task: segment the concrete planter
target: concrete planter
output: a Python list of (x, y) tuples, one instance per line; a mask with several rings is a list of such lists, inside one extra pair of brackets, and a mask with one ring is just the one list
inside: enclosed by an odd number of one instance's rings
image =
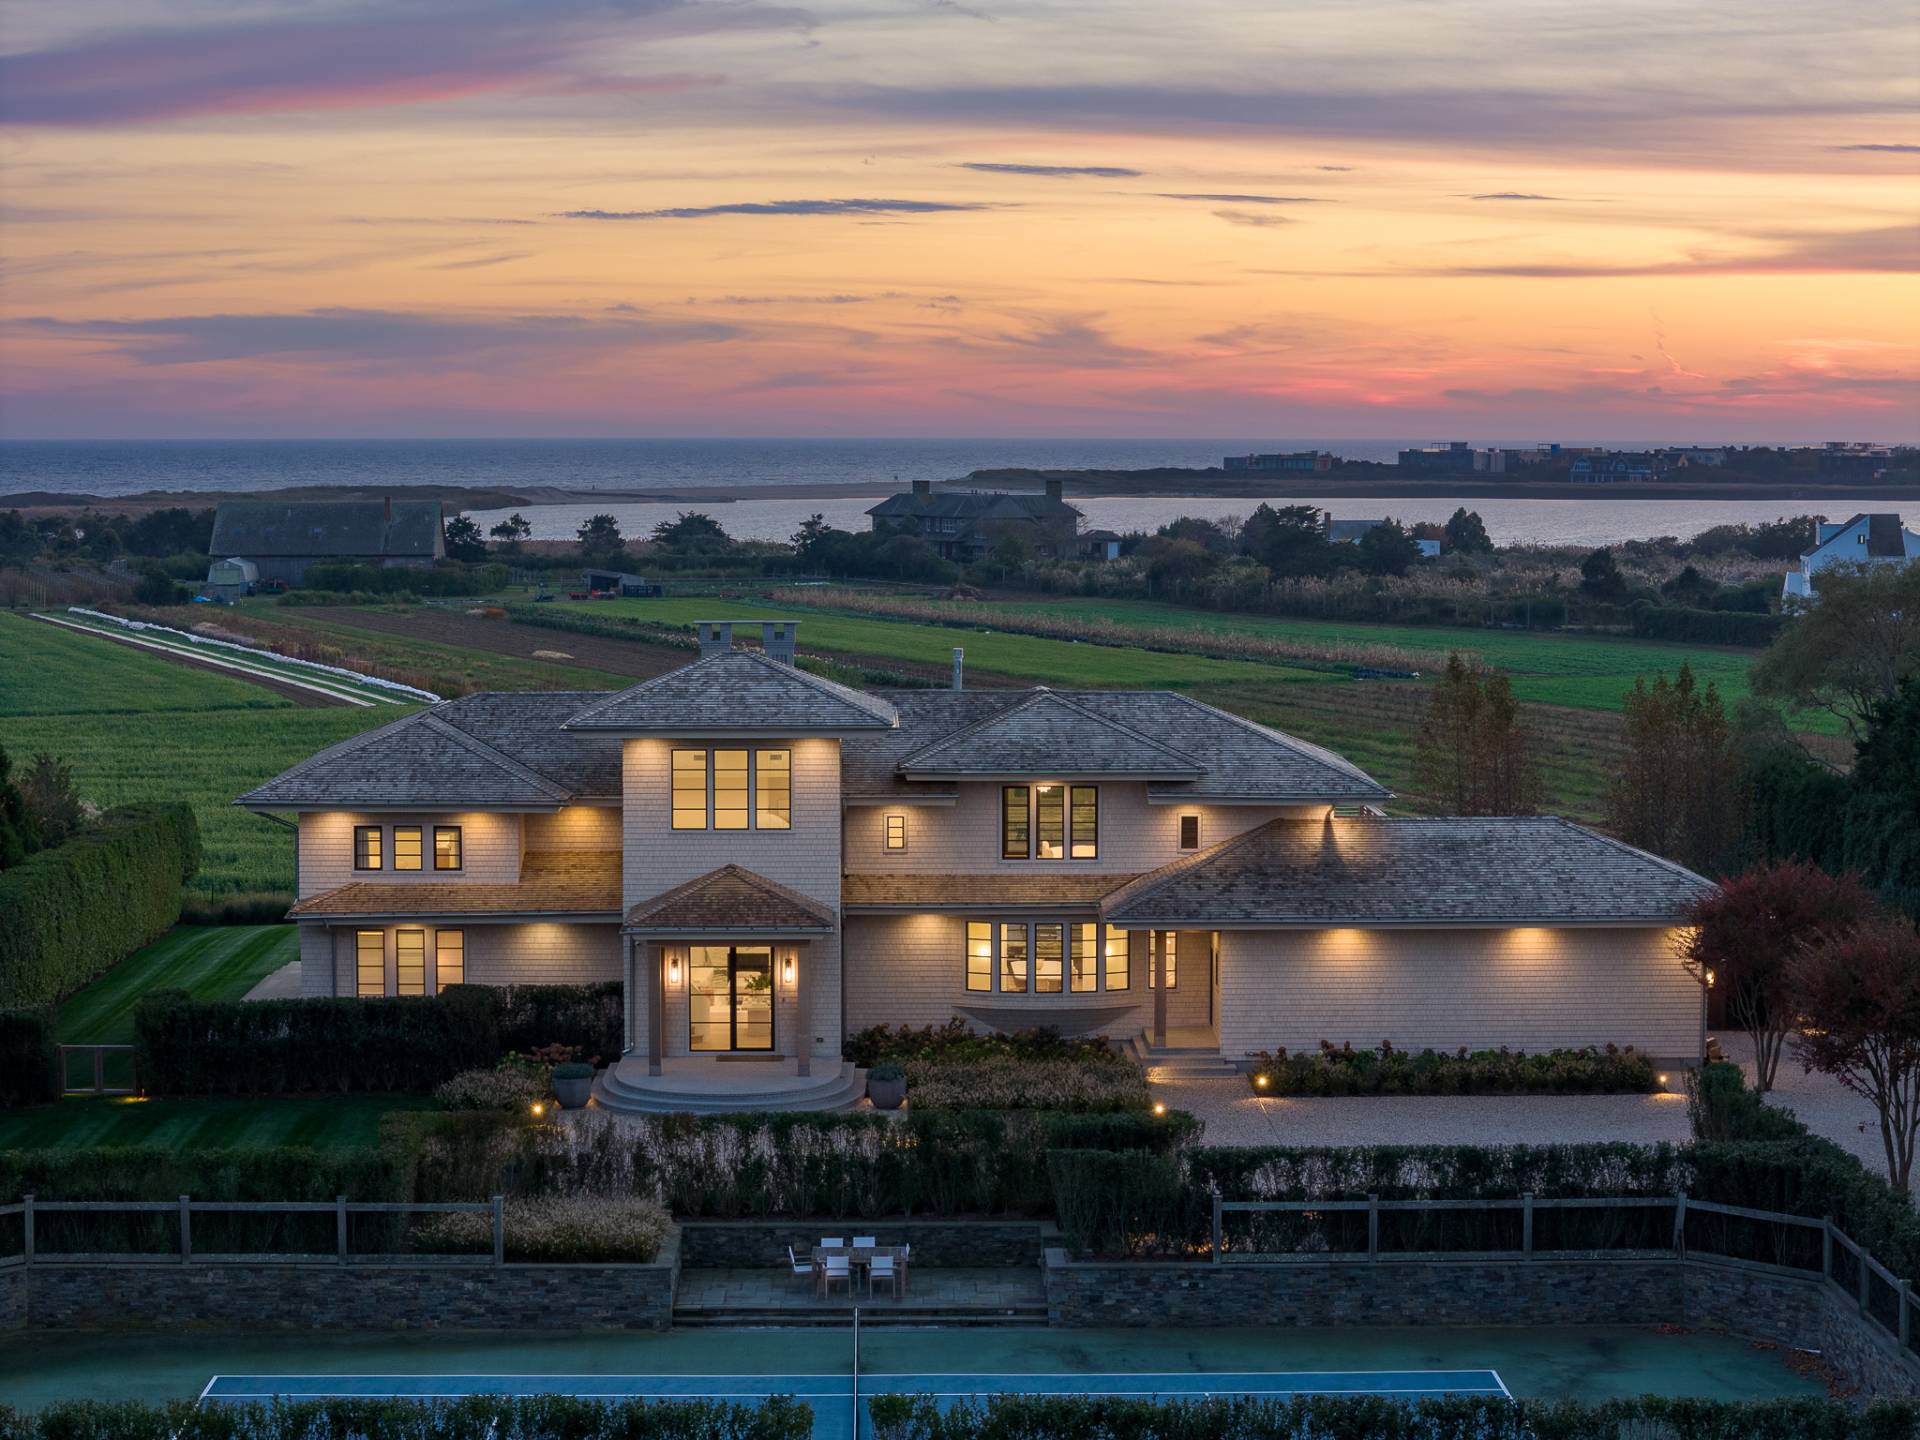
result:
[(897, 1110), (906, 1098), (907, 1084), (904, 1075), (879, 1079), (869, 1074), (867, 1085), (868, 1098), (876, 1109)]
[(586, 1106), (591, 1094), (594, 1076), (590, 1073), (583, 1077), (555, 1077), (553, 1083), (556, 1096), (560, 1105), (566, 1109), (579, 1109)]

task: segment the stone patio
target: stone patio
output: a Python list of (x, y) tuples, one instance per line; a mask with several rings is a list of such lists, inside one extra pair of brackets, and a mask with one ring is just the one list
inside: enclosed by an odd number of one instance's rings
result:
[(838, 1288), (828, 1297), (818, 1296), (811, 1281), (774, 1269), (687, 1269), (681, 1273), (674, 1306), (676, 1324), (722, 1318), (768, 1322), (846, 1318), (857, 1303), (864, 1320), (882, 1320), (890, 1313), (927, 1317), (1044, 1319), (1046, 1298), (1039, 1268), (941, 1268), (922, 1267), (912, 1270), (905, 1293), (896, 1298), (884, 1285), (876, 1297), (860, 1286), (852, 1296)]

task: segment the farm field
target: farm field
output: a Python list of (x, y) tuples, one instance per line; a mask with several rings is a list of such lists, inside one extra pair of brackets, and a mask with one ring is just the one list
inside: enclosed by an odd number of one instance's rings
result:
[(294, 1145), (325, 1149), (369, 1148), (377, 1144), (383, 1117), (396, 1111), (435, 1108), (430, 1096), (319, 1096), (153, 1100), (133, 1098), (74, 1098), (0, 1116), (0, 1150), (155, 1145), (178, 1150), (201, 1150), (241, 1146)]
[(234, 808), (232, 798), (326, 746), (413, 711), (399, 706), (303, 708), (246, 681), (184, 668), (169, 661), (12, 615), (0, 614), (0, 742), (19, 763), (44, 750), (72, 765), (82, 795), (102, 805), (177, 799), (192, 803), (201, 828), (202, 869), (189, 888), (207, 896), (254, 891), (292, 891), (292, 833), (271, 821)]

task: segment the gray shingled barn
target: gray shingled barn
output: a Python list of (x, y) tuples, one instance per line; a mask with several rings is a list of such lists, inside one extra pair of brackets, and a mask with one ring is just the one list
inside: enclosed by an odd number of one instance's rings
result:
[(376, 500), (332, 501), (230, 501), (218, 506), (210, 553), (252, 562), (262, 582), (280, 581), (292, 587), (302, 584), (308, 567), (316, 562), (341, 561), (384, 566), (429, 566), (445, 555), (440, 501), (388, 498)]

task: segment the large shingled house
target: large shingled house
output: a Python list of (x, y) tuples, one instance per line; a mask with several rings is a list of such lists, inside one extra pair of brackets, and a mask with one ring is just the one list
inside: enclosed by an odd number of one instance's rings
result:
[(1631, 1044), (1675, 1065), (1698, 1057), (1700, 992), (1671, 954), (1671, 931), (1706, 881), (1677, 866), (1558, 819), (1387, 819), (1388, 790), (1340, 756), (1174, 692), (1025, 690), (856, 690), (795, 668), (793, 624), (766, 624), (761, 649), (735, 648), (729, 622), (704, 623), (699, 660), (618, 693), (477, 694), (439, 704), (332, 747), (239, 798), (251, 810), (297, 814), (301, 985), (308, 996), (424, 994), (455, 983), (620, 981), (626, 992), (626, 1052), (599, 1083), (599, 1103), (642, 1110), (728, 1104), (834, 1105), (857, 1097), (860, 1078), (841, 1062), (844, 1037), (875, 1023), (1053, 1027), (1154, 1050), (1215, 1055), (1223, 1071), (1257, 1049), (1338, 1044), (1454, 1047)]
[(390, 496), (375, 500), (313, 501), (248, 500), (224, 502), (217, 507), (210, 552), (214, 559), (250, 562), (259, 581), (299, 586), (311, 564), (335, 560), (382, 566), (429, 566), (445, 555), (442, 510), (439, 500), (394, 499)]
[(1042, 555), (1067, 556), (1075, 550), (1081, 511), (1063, 500), (1063, 480), (1046, 479), (1042, 494), (946, 490), (935, 493), (929, 480), (915, 480), (910, 491), (896, 494), (867, 509), (873, 531), (908, 534), (924, 539), (941, 557), (964, 562), (978, 560), (1005, 536), (1022, 536)]

